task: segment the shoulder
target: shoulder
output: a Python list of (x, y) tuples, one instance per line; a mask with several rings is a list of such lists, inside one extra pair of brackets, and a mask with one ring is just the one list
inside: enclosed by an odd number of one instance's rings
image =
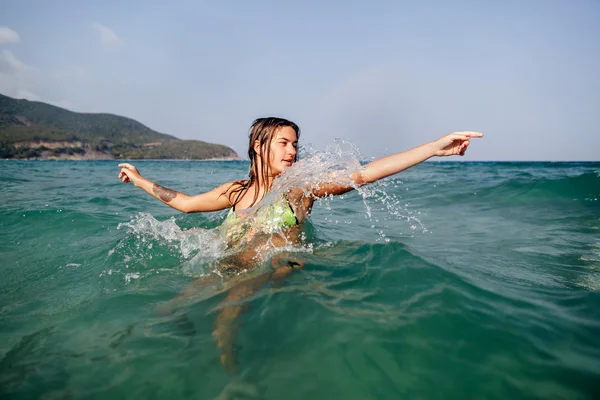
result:
[(230, 195), (230, 194), (246, 188), (248, 184), (249, 180), (235, 180), (226, 183), (222, 185), (215, 189), (215, 190), (219, 190), (224, 194)]
[(225, 183), (213, 190), (218, 193), (219, 197), (224, 196), (229, 202), (232, 207), (238, 198), (242, 195), (247, 188), (249, 181), (247, 180), (236, 180)]
[(247, 180), (236, 180), (234, 181), (230, 181), (223, 184), (217, 187), (212, 190), (214, 192), (218, 192), (222, 194), (229, 194), (238, 190), (241, 188), (245, 188), (246, 184), (247, 184)]

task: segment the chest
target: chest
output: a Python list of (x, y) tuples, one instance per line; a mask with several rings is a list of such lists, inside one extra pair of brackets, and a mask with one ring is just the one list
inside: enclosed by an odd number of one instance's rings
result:
[(240, 211), (245, 210), (250, 208), (257, 203), (264, 197), (265, 193), (263, 188), (258, 189), (256, 186), (251, 186), (242, 193), (239, 200), (233, 209), (236, 211)]

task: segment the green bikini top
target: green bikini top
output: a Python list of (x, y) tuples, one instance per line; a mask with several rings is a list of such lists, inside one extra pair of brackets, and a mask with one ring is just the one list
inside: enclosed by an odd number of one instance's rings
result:
[(254, 214), (247, 218), (238, 214), (231, 208), (225, 220), (220, 228), (228, 240), (238, 239), (252, 232), (271, 233), (279, 232), (284, 228), (298, 225), (298, 221), (296, 216), (287, 199), (283, 196), (280, 200), (276, 201), (269, 205), (260, 209)]

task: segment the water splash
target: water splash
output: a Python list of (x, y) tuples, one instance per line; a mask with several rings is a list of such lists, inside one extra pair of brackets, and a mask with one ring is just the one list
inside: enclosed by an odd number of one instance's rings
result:
[(218, 239), (219, 237), (214, 229), (193, 228), (188, 230), (182, 230), (176, 223), (173, 217), (165, 221), (158, 221), (151, 215), (147, 213), (140, 213), (133, 218), (128, 222), (119, 224), (116, 229), (120, 229), (124, 227), (129, 228), (129, 233), (135, 236), (139, 240), (138, 244), (143, 245), (147, 243), (144, 247), (150, 249), (153, 247), (152, 241), (156, 241), (160, 243), (165, 243), (170, 247), (176, 249), (185, 260), (198, 254), (204, 257), (211, 258), (217, 257), (221, 253), (224, 243)]
[[(341, 139), (337, 139), (323, 151), (312, 150), (303, 158), (289, 168), (274, 181), (272, 190), (269, 194), (271, 198), (276, 198), (291, 188), (298, 187), (305, 188), (305, 194), (310, 195), (308, 188), (326, 188), (328, 184), (333, 183), (355, 189), (362, 198), (365, 218), (371, 222), (370, 228), (376, 231), (380, 240), (390, 242), (385, 231), (385, 224), (390, 221), (404, 221), (409, 227), (411, 236), (419, 229), (424, 233), (428, 233), (427, 229), (421, 222), (419, 218), (420, 211), (413, 212), (409, 209), (410, 203), (402, 201), (401, 197), (393, 193), (404, 183), (394, 178), (384, 179), (367, 185), (359, 186), (351, 178), (352, 174), (362, 169), (363, 165), (360, 160), (364, 159), (359, 150), (352, 142)], [(327, 196), (321, 199), (321, 205), (332, 211), (331, 201), (333, 196)], [(339, 199), (344, 199), (345, 195), (341, 195)], [(337, 225), (339, 220), (332, 220)]]
[(338, 139), (323, 151), (314, 151), (306, 156), (284, 171), (278, 178), (274, 180), (270, 195), (275, 196), (280, 195), (292, 188), (304, 188), (306, 195), (310, 195), (309, 190), (325, 188), (328, 183), (334, 183), (351, 187), (358, 188), (358, 187), (351, 178), (351, 174), (361, 168), (360, 159), (360, 153), (356, 147), (351, 142), (344, 140)]
[(107, 266), (100, 275), (107, 277), (114, 276), (124, 280), (125, 284), (129, 284), (141, 280), (150, 276), (163, 273), (190, 276), (197, 276), (206, 273), (204, 266), (221, 255), (225, 246), (215, 229), (207, 229), (199, 228), (183, 229), (178, 226), (174, 218), (163, 221), (158, 220), (148, 213), (140, 213), (132, 217), (130, 221), (118, 224), (117, 229), (125, 229), (128, 233), (108, 253)]
[[(234, 227), (230, 222), (214, 229), (195, 228), (184, 230), (178, 226), (174, 218), (159, 222), (149, 213), (140, 213), (127, 222), (118, 225), (118, 229), (127, 228), (130, 239), (134, 237), (134, 242), (123, 240), (109, 254), (109, 257), (118, 250), (127, 270), (130, 262), (135, 259), (153, 258), (152, 248), (165, 247), (184, 262), (181, 271), (186, 274), (201, 274), (215, 272), (222, 259), (250, 261), (254, 265), (266, 262), (279, 252), (295, 252), (312, 253), (313, 245), (301, 228), (291, 234), (292, 229), (283, 226), (278, 213), (272, 211), (281, 208), (281, 199), (293, 189), (302, 189), (310, 197), (313, 190), (325, 190), (332, 184), (353, 188), (361, 196), (365, 217), (379, 240), (387, 242), (391, 240), (386, 232), (387, 223), (393, 220), (403, 220), (409, 223), (411, 235), (420, 226), (422, 230), (426, 230), (415, 215), (408, 211), (409, 203), (403, 203), (399, 197), (391, 192), (403, 183), (392, 179), (385, 180), (362, 186), (357, 185), (350, 176), (362, 168), (360, 152), (354, 144), (346, 140), (339, 139), (321, 151), (303, 148), (302, 152), (306, 155), (276, 178), (269, 193), (256, 205), (246, 210), (236, 210)], [(324, 196), (317, 205), (332, 209), (333, 196)], [(135, 271), (128, 271), (127, 282), (139, 278)], [(252, 256), (243, 258), (242, 253), (250, 251)], [(328, 222), (335, 224), (341, 222), (336, 219)], [(238, 239), (232, 239), (236, 234)]]

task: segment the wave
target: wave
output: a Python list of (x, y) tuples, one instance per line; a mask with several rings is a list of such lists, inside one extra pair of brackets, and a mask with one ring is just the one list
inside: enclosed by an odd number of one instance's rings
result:
[(600, 174), (595, 172), (587, 172), (576, 176), (546, 177), (539, 177), (526, 172), (522, 172), (510, 178), (502, 180), (498, 183), (484, 185), (480, 184), (479, 187), (473, 187), (473, 192), (479, 199), (484, 198), (489, 200), (494, 204), (501, 204), (508, 205), (533, 201), (540, 202), (551, 202), (557, 200), (572, 200), (590, 202), (598, 202), (600, 198)]

